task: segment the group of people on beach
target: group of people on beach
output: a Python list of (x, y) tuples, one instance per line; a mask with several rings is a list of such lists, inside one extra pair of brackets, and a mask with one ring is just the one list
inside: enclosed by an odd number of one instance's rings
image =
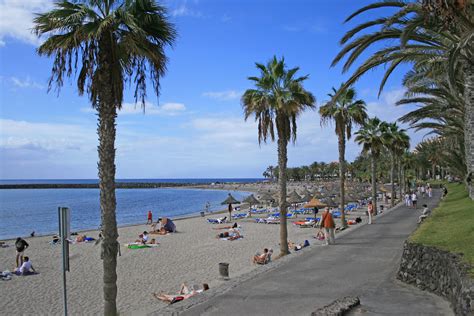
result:
[[(18, 237), (15, 242), (16, 256), (14, 274), (24, 276), (37, 273), (31, 262), (29, 257), (24, 255), (25, 250), (29, 247), (28, 242), (20, 237)], [(7, 272), (2, 272), (2, 279), (7, 280), (11, 278), (10, 274)]]

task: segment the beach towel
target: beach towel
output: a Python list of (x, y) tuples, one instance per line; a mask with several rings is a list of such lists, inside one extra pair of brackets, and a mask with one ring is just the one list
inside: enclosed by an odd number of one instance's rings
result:
[(159, 245), (157, 244), (144, 244), (130, 243), (128, 244), (124, 244), (130, 249), (136, 249), (151, 248), (156, 247)]

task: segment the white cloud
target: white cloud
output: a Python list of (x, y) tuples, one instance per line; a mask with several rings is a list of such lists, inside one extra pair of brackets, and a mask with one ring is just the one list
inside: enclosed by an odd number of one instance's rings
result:
[(39, 44), (41, 41), (31, 31), (33, 27), (33, 22), (34, 14), (44, 12), (48, 10), (52, 7), (52, 0), (0, 0), (0, 46), (4, 46), (7, 41), (5, 39), (11, 38), (35, 45)]
[(186, 16), (195, 17), (203, 17), (203, 14), (199, 11), (190, 8), (187, 1), (185, 0), (179, 3), (178, 3), (176, 7), (172, 10), (171, 11), (171, 16), (176, 17)]
[[(185, 105), (181, 103), (165, 103), (159, 106), (154, 105), (153, 103), (147, 102), (145, 104), (145, 108), (143, 109), (140, 102), (136, 103), (123, 103), (121, 109), (118, 113), (120, 115), (131, 115), (142, 114), (151, 115), (174, 116), (185, 113), (186, 109)], [(80, 110), (85, 113), (92, 113), (96, 111), (90, 107), (85, 107)]]
[(286, 24), (282, 26), (282, 30), (289, 32), (300, 32), (319, 33), (327, 33), (327, 28), (319, 22), (317, 23), (297, 22), (299, 23), (291, 24)]
[(225, 101), (239, 99), (242, 95), (242, 93), (238, 91), (232, 90), (226, 90), (226, 91), (206, 92), (205, 91), (202, 95), (209, 98), (221, 101)]
[(20, 79), (16, 77), (11, 77), (10, 79), (14, 86), (20, 88), (31, 88), (42, 89), (45, 87), (44, 86), (34, 81), (29, 77), (27, 77), (24, 79)]
[(367, 111), (370, 117), (377, 116), (379, 119), (390, 122), (393, 122), (413, 108), (416, 107), (412, 105), (408, 106), (396, 106), (395, 103), (401, 99), (404, 95), (406, 89), (400, 88), (398, 89), (387, 90), (381, 94), (380, 98), (375, 101), (367, 102)]
[(45, 151), (60, 152), (71, 149), (78, 150), (90, 150), (95, 148), (89, 143), (96, 139), (94, 127), (89, 130), (79, 125), (44, 123), (35, 123), (24, 121), (20, 121), (5, 119), (0, 119), (0, 132), (1, 136), (0, 141), (0, 147), (9, 149), (22, 148), (41, 149)]
[(134, 104), (136, 103), (124, 103), (119, 113), (123, 115), (132, 114), (140, 114), (157, 115), (161, 115), (174, 116), (183, 113), (186, 109), (185, 105), (181, 103), (165, 103), (159, 106), (153, 104), (146, 101), (145, 109), (142, 108), (140, 103)]

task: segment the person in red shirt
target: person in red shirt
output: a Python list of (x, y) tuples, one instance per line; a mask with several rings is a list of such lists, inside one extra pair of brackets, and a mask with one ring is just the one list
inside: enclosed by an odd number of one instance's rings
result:
[(147, 224), (151, 224), (153, 223), (152, 216), (152, 211), (150, 210), (148, 211), (147, 220)]
[(328, 207), (327, 206), (322, 214), (321, 223), (321, 228), (324, 228), (325, 238), (326, 245), (335, 244), (335, 223), (332, 215), (330, 212)]

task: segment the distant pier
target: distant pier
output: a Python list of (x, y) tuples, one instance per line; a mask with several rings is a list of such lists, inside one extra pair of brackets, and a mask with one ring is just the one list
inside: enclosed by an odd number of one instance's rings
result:
[[(99, 183), (83, 183), (77, 184), (67, 183), (50, 183), (46, 184), (1, 184), (0, 189), (99, 189)], [(116, 182), (115, 186), (118, 189), (144, 189), (153, 188), (176, 187), (186, 187), (195, 186), (197, 183), (170, 183), (158, 182), (154, 183), (140, 182)], [(205, 185), (207, 183), (201, 183)]]

